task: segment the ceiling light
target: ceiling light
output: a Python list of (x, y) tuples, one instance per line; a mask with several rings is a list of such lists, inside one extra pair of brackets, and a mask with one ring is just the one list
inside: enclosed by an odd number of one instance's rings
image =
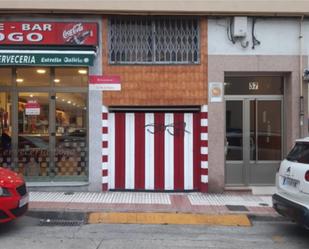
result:
[(56, 83), (59, 83), (60, 81), (60, 79), (54, 79), (55, 84)]
[(68, 104), (71, 104), (71, 101), (67, 101)]
[(85, 69), (79, 69), (78, 72), (80, 74), (87, 74), (87, 70)]
[(62, 99), (63, 103), (65, 100), (66, 99)]
[(30, 94), (30, 97), (33, 98), (33, 94)]
[(44, 69), (38, 69), (35, 71), (39, 74), (45, 74), (46, 72), (46, 70)]
[(24, 81), (25, 80), (21, 78), (17, 78), (16, 81), (16, 82), (20, 83)]

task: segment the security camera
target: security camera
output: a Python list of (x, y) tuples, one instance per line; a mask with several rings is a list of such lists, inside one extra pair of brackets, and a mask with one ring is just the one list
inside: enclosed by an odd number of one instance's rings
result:
[(304, 81), (309, 81), (309, 69), (305, 69), (304, 71), (303, 78)]

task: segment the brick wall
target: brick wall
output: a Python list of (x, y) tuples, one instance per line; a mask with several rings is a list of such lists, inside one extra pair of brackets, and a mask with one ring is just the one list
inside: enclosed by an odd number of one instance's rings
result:
[(138, 106), (192, 105), (198, 105), (207, 104), (207, 18), (200, 18), (200, 44), (201, 52), (199, 65), (111, 65), (108, 63), (107, 24), (107, 17), (103, 17), (103, 73), (106, 75), (121, 75), (122, 90), (119, 92), (104, 92), (103, 97), (103, 104), (107, 106), (119, 106), (123, 105)]

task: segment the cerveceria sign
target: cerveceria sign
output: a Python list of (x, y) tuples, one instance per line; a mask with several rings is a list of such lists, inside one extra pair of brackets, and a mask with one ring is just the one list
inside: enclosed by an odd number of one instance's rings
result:
[(19, 53), (15, 53), (15, 51), (0, 51), (0, 65), (61, 65), (72, 66), (76, 65), (81, 66), (93, 66), (94, 52), (89, 51), (80, 51), (77, 53), (62, 51), (28, 51), (30, 52), (22, 51)]
[(79, 46), (88, 45), (96, 46), (98, 44), (97, 33), (97, 23), (75, 22), (0, 22), (0, 45), (15, 45), (19, 44), (28, 45), (77, 45)]

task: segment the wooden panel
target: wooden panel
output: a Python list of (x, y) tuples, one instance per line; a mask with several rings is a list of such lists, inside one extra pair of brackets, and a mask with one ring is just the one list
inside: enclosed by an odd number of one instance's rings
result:
[(109, 106), (119, 106), (123, 105), (138, 106), (146, 106), (185, 105), (198, 105), (207, 104), (207, 18), (201, 18), (200, 25), (200, 42), (201, 52), (199, 65), (109, 65), (108, 61), (107, 34), (107, 19), (105, 16), (103, 19), (103, 46), (103, 72), (107, 75), (121, 75), (122, 90), (119, 92), (105, 92), (103, 95), (103, 104)]

